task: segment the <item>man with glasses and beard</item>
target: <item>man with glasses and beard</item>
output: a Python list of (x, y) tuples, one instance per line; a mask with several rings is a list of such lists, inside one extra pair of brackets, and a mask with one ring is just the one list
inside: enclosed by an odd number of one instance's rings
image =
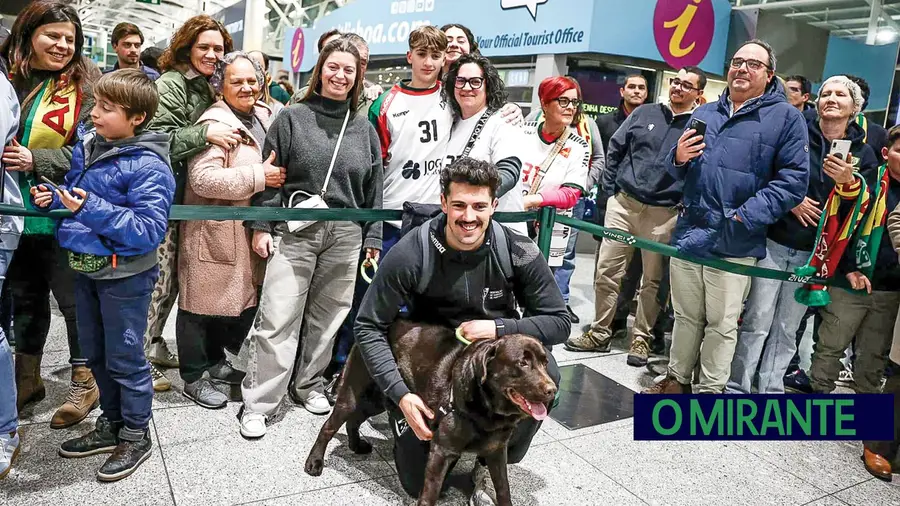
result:
[[(670, 175), (684, 181), (683, 210), (676, 226), (672, 243), (681, 252), (697, 257), (718, 259), (751, 266), (766, 256), (767, 228), (803, 201), (808, 187), (809, 171), (808, 129), (801, 113), (786, 101), (783, 85), (775, 78), (776, 59), (771, 47), (763, 41), (753, 40), (743, 44), (731, 60), (727, 78), (728, 88), (718, 101), (699, 107), (691, 118), (705, 123), (705, 136), (692, 127), (685, 131), (668, 157)], [(670, 268), (675, 319), (667, 377), (644, 392), (669, 394), (690, 393), (692, 376), (698, 361), (700, 365), (698, 393), (722, 393), (729, 377), (738, 334), (737, 322), (750, 285), (750, 278), (672, 257)]]
[[(670, 81), (669, 104), (646, 104), (635, 109), (610, 140), (607, 155), (607, 166), (601, 177), (600, 195), (608, 200), (604, 227), (626, 231), (642, 238), (664, 243), (668, 243), (677, 219), (677, 206), (681, 200), (683, 180), (669, 176), (666, 158), (682, 134), (707, 82), (706, 74), (697, 67), (685, 67)], [(620, 283), (635, 250), (633, 246), (605, 239), (600, 245), (595, 276), (595, 319), (590, 328), (580, 336), (571, 338), (566, 343), (566, 348), (573, 351), (609, 351), (613, 334), (611, 330)], [(662, 255), (645, 250), (640, 257), (643, 269), (638, 306), (628, 364), (635, 366), (646, 366), (653, 336), (652, 329), (662, 305), (658, 299), (667, 300), (668, 282), (664, 282), (666, 261)]]

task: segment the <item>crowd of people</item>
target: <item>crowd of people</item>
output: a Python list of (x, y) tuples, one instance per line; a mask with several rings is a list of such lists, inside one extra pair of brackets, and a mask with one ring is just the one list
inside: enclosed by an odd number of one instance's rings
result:
[[(900, 280), (900, 128), (887, 132), (864, 118), (869, 86), (854, 76), (829, 76), (813, 101), (809, 81), (801, 76), (776, 77), (776, 54), (763, 40), (745, 42), (728, 62), (727, 89), (718, 100), (705, 104), (706, 73), (697, 67), (678, 68), (665, 103), (647, 103), (649, 83), (640, 73), (624, 78), (619, 109), (594, 121), (583, 113), (581, 88), (571, 76), (549, 77), (538, 86), (540, 108), (524, 119), (491, 61), (480, 54), (472, 31), (458, 24), (419, 27), (410, 33), (407, 59), (413, 76), (385, 90), (364, 78), (370, 53), (363, 37), (330, 30), (318, 40), (319, 57), (307, 85), (295, 92), (287, 81), (272, 80), (267, 54), (237, 51), (225, 26), (204, 14), (185, 21), (161, 55), (145, 49), (139, 27), (121, 22), (110, 37), (119, 62), (103, 74), (82, 54), (83, 30), (76, 10), (64, 1), (36, 0), (23, 9), (0, 51), (0, 134), (4, 137), (2, 203), (35, 212), (1, 218), (0, 263), (4, 305), (0, 346), (0, 478), (6, 477), (21, 448), (18, 414), (45, 397), (40, 363), (49, 330), (51, 293), (65, 319), (72, 373), (68, 396), (49, 422), (53, 429), (72, 428), (100, 406), (94, 430), (63, 442), (58, 452), (64, 459), (111, 453), (96, 475), (104, 482), (131, 475), (153, 451), (149, 428), (153, 392), (172, 388), (162, 369), (178, 368), (184, 396), (208, 410), (242, 401), (237, 429), (247, 439), (262, 438), (284, 402), (294, 402), (315, 415), (330, 412), (343, 365), (354, 342), (389, 402), (398, 457), (402, 485), (412, 495), (419, 493), (433, 410), (405, 385), (386, 339), (392, 322), (401, 317), (456, 328), (464, 340), (493, 339), (520, 332), (574, 351), (608, 352), (613, 340), (626, 334), (629, 307), (638, 293), (627, 364), (645, 367), (651, 355), (669, 356), (665, 376), (646, 393), (829, 393), (849, 374), (859, 392), (898, 391)], [(551, 208), (580, 219), (595, 187), (598, 224), (678, 248), (698, 261), (673, 259), (599, 236), (594, 277), (595, 315), (583, 333), (569, 337), (575, 316), (568, 299), (577, 231), (555, 224), (546, 260), (534, 244), (538, 226), (531, 222), (494, 225), (493, 212)], [(232, 219), (170, 221), (171, 205), (402, 210), (404, 220), (380, 222), (243, 220), (237, 208)], [(746, 276), (707, 266), (708, 259), (846, 281), (853, 290)], [(889, 480), (896, 443), (865, 442), (864, 466), (875, 475)], [(515, 435), (508, 462), (521, 461), (540, 422), (536, 416)], [(808, 374), (798, 367), (798, 344), (811, 317), (815, 349)], [(494, 504), (482, 461), (475, 468), (475, 504)], [(176, 301), (176, 351), (161, 336)], [(371, 290), (358, 271), (382, 261)], [(60, 208), (73, 214), (61, 219), (40, 215)], [(244, 352), (247, 366), (238, 368), (228, 358)], [(558, 385), (559, 373), (550, 353), (549, 373)]]

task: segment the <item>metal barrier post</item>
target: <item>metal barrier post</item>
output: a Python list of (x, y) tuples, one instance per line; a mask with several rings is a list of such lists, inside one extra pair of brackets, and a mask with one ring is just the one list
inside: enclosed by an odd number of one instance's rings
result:
[(538, 231), (538, 239), (537, 244), (545, 259), (549, 258), (553, 227), (554, 227), (556, 219), (556, 208), (552, 206), (541, 207), (538, 217), (539, 228)]

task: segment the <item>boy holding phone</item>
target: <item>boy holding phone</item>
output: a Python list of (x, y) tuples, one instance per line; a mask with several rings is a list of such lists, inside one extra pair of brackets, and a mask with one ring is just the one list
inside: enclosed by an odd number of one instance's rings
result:
[(130, 476), (150, 455), (152, 444), (148, 430), (153, 392), (150, 368), (144, 353), (142, 337), (147, 324), (146, 315), (158, 273), (156, 250), (164, 236), (175, 189), (175, 182), (168, 156), (168, 136), (143, 130), (156, 112), (159, 98), (155, 84), (138, 69), (123, 69), (100, 77), (94, 88), (96, 103), (91, 113), (96, 132), (89, 132), (74, 150), (71, 170), (67, 173), (64, 185), (55, 188), (43, 182), (30, 190), (35, 209), (48, 210), (67, 208), (74, 216), (60, 221), (55, 232), (60, 245), (68, 252), (69, 264), (76, 271), (77, 319), (80, 342), (99, 387), (102, 413), (93, 431), (82, 437), (63, 442), (58, 453), (65, 458), (83, 457), (100, 453), (112, 453), (97, 473), (100, 481), (114, 481)]

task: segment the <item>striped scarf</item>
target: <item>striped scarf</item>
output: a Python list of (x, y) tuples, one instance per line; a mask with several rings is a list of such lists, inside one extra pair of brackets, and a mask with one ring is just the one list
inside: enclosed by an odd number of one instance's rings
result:
[[(866, 182), (858, 173), (854, 173), (856, 181), (847, 185), (836, 185), (830, 194), (819, 222), (815, 248), (806, 265), (795, 269), (795, 274), (800, 277), (808, 277), (813, 276), (825, 279), (832, 277), (861, 219), (869, 205), (869, 200)], [(805, 284), (795, 291), (795, 300), (802, 304), (813, 307), (827, 306), (830, 302), (830, 296), (826, 286), (817, 284)], [(841, 201), (855, 199), (854, 209), (841, 224), (839, 213)]]
[(887, 204), (887, 198), (890, 176), (886, 164), (879, 167), (878, 178), (878, 185), (874, 190), (874, 204), (866, 217), (864, 224), (859, 230), (856, 237), (855, 252), (856, 264), (859, 270), (871, 280), (874, 272), (877, 253), (880, 246), (888, 213)]

